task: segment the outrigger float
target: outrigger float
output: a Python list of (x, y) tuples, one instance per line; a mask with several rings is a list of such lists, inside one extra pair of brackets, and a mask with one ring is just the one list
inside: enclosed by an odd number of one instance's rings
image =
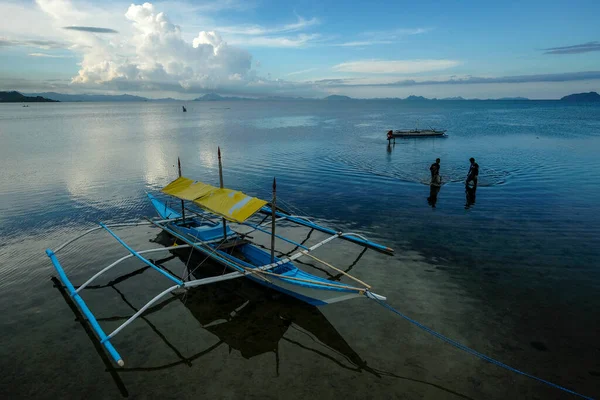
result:
[[(219, 150), (219, 164), (220, 188), (182, 176), (179, 162), (179, 176), (160, 191), (181, 201), (181, 211), (176, 211), (149, 193), (148, 198), (158, 213), (158, 217), (140, 222), (108, 224), (102, 223), (69, 240), (55, 249), (45, 250), (67, 291), (89, 322), (102, 344), (115, 362), (120, 366), (124, 366), (124, 361), (111, 342), (114, 337), (163, 297), (178, 289), (187, 289), (212, 283), (244, 277), (315, 306), (319, 306), (361, 297), (384, 301), (385, 297), (372, 292), (371, 286), (310, 253), (337, 239), (343, 240), (390, 255), (394, 254), (392, 249), (369, 240), (360, 234), (337, 231), (320, 225), (304, 217), (293, 215), (276, 207), (276, 180), (273, 181), (273, 198), (271, 203), (223, 186), (221, 155)], [(81, 296), (82, 291), (103, 274), (133, 256), (172, 281), (173, 285), (157, 295), (122, 324), (107, 335)], [(99, 271), (76, 289), (70, 281), (59, 261), (56, 254), (73, 242), (91, 233), (102, 229), (118, 241), (130, 254), (122, 257)], [(178, 277), (146, 258), (145, 254), (189, 248), (233, 270), (218, 276), (190, 280)], [(149, 225), (159, 228), (184, 244), (138, 251), (134, 250), (114, 232), (113, 228)], [(276, 222), (284, 221), (328, 234), (327, 238), (309, 247), (275, 233)], [(355, 281), (354, 285), (328, 280), (301, 270), (295, 266), (294, 261), (302, 257), (307, 257)], [(249, 234), (257, 231), (271, 235), (271, 246), (270, 253), (261, 249), (259, 244), (252, 242)], [(275, 238), (296, 246), (297, 252), (279, 258), (275, 256)], [(266, 217), (258, 224), (249, 222), (249, 218), (262, 213)], [(186, 208), (186, 201), (201, 209)], [(236, 224), (235, 230), (230, 223)], [(241, 227), (249, 230), (242, 232)]]

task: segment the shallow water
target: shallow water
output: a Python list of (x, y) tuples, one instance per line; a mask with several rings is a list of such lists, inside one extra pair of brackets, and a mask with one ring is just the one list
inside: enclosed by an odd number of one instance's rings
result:
[[(443, 102), (409, 103), (371, 102), (332, 103), (308, 101), (283, 103), (253, 102), (187, 103), (187, 114), (177, 104), (145, 103), (124, 104), (72, 103), (0, 106), (0, 306), (2, 335), (0, 393), (9, 398), (91, 397), (96, 398), (198, 397), (324, 398), (353, 397), (400, 398), (562, 398), (562, 393), (479, 360), (446, 345), (371, 302), (359, 299), (314, 310), (241, 280), (174, 297), (115, 337), (114, 344), (127, 361), (126, 369), (114, 370), (102, 357), (50, 279), (54, 272), (44, 252), (100, 221), (134, 220), (154, 214), (145, 197), (176, 177), (176, 157), (181, 157), (184, 174), (214, 184), (218, 182), (216, 147), (223, 149), (225, 184), (268, 199), (273, 176), (277, 178), (279, 204), (345, 231), (359, 231), (397, 250), (392, 258), (341, 243), (316, 254), (352, 272), (388, 297), (389, 303), (417, 320), (502, 362), (591, 396), (600, 396), (600, 322), (598, 316), (600, 221), (596, 200), (600, 192), (600, 106), (564, 105), (557, 102)], [(169, 283), (132, 260), (83, 296), (109, 332)], [(99, 233), (78, 242), (59, 256), (76, 285), (126, 252), (107, 235)], [(385, 140), (386, 130), (416, 126), (448, 129), (449, 138), (399, 139), (389, 148)], [(467, 210), (463, 180), (472, 156), (480, 164), (480, 178), (474, 203)], [(122, 236), (137, 249), (152, 247), (158, 232), (150, 227), (122, 229)], [(443, 181), (434, 209), (429, 204), (428, 167), (439, 156)], [(188, 254), (163, 262), (176, 273), (182, 273)], [(303, 240), (308, 231), (301, 231), (296, 238)], [(313, 233), (309, 242), (323, 237)], [(307, 264), (308, 272), (321, 273)]]

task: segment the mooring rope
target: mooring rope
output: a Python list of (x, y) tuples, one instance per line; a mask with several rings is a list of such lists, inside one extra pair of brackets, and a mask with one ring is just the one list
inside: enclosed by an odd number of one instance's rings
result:
[(369, 295), (368, 297), (412, 324), (453, 346), (468, 353), (488, 362), (510, 371), (527, 377), (563, 391), (588, 400), (594, 400), (592, 397), (586, 396), (556, 384), (514, 368), (474, 350), (443, 335), (414, 320), (397, 310), (387, 303)]

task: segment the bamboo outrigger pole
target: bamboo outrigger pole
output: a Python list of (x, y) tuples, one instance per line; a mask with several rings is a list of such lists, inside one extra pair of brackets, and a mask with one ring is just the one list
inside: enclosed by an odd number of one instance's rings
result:
[[(181, 200), (182, 216), (183, 223), (185, 224), (185, 211), (184, 200)], [(181, 177), (182, 177), (182, 173), (181, 168), (180, 158), (178, 156), (178, 176)]]
[(271, 263), (275, 262), (274, 261), (275, 255), (274, 256), (275, 250), (275, 235), (276, 213), (276, 180), (274, 177), (273, 181), (273, 185), (272, 190), (273, 188), (272, 210), (272, 220), (271, 249)]
[[(223, 179), (222, 165), (220, 147), (218, 147), (218, 160), (219, 170), (220, 188), (222, 189), (224, 188)], [(223, 240), (227, 240), (227, 232), (226, 219), (222, 217), (223, 229)]]

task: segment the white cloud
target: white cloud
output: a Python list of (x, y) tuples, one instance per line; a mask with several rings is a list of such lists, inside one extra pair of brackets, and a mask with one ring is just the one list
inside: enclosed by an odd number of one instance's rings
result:
[(375, 37), (383, 37), (391, 39), (395, 39), (401, 37), (411, 35), (417, 35), (426, 33), (432, 30), (429, 28), (397, 28), (397, 29), (377, 31), (368, 31), (363, 33), (362, 36)]
[(259, 25), (247, 25), (216, 27), (215, 29), (227, 37), (227, 41), (232, 44), (241, 45), (248, 47), (270, 47), (285, 48), (304, 47), (316, 41), (320, 40), (321, 35), (317, 33), (308, 34), (306, 33), (289, 34), (306, 30), (320, 23), (317, 18), (306, 19), (297, 15), (297, 21), (292, 23), (277, 26), (267, 27)]
[(335, 46), (348, 47), (355, 47), (368, 46), (380, 44), (390, 44), (394, 42), (390, 40), (371, 40), (363, 41), (365, 40), (361, 41), (354, 41), (335, 44), (333, 45)]
[(39, 6), (41, 10), (55, 18), (66, 18), (73, 19), (77, 20), (86, 17), (86, 13), (80, 11), (75, 8), (69, 0), (36, 0), (37, 5)]
[(302, 70), (289, 73), (286, 75), (289, 76), (298, 75), (307, 73), (312, 72), (318, 70), (317, 68), (311, 68), (303, 70)]
[(316, 18), (312, 18), (307, 20), (302, 17), (298, 16), (298, 20), (294, 23), (287, 24), (270, 28), (257, 25), (246, 25), (223, 27), (219, 27), (218, 30), (224, 34), (245, 35), (266, 35), (293, 32), (306, 29), (311, 26), (318, 24), (319, 20)]
[(73, 58), (70, 56), (60, 55), (56, 55), (44, 53), (29, 53), (28, 55), (32, 57), (36, 57), (55, 58)]
[(460, 65), (459, 61), (442, 59), (440, 60), (395, 60), (391, 61), (385, 60), (366, 60), (342, 63), (332, 67), (333, 70), (339, 72), (365, 73), (372, 74), (405, 74), (426, 72), (447, 69)]
[[(214, 30), (200, 30), (195, 36), (189, 33), (184, 36), (183, 29), (151, 3), (131, 4), (128, 8), (116, 11), (115, 4), (109, 3), (106, 9), (98, 9), (89, 3), (53, 0), (37, 0), (36, 19), (43, 21), (46, 30), (62, 41), (42, 41), (39, 37), (33, 41), (2, 39), (0, 45), (56, 46), (60, 43), (81, 58), (79, 73), (71, 79), (71, 88), (88, 91), (92, 90), (142, 92), (147, 91), (200, 93), (210, 91), (235, 94), (291, 94), (296, 90), (306, 95), (312, 95), (317, 90), (309, 85), (260, 78), (252, 68), (252, 55), (235, 44), (243, 43), (248, 46), (279, 47), (301, 47), (318, 38), (319, 34), (308, 34), (300, 33), (287, 35), (318, 23), (317, 18), (305, 19), (301, 17), (289, 24), (266, 28), (255, 26), (239, 35), (232, 34), (231, 40), (225, 40), (219, 32)], [(178, 3), (174, 8), (177, 12), (194, 6), (190, 3)], [(23, 20), (31, 17), (31, 10), (21, 6), (20, 10)], [(32, 53), (31, 57), (53, 57), (52, 53)], [(93, 27), (95, 29), (69, 30), (64, 26)], [(104, 32), (110, 30), (112, 35), (98, 34), (98, 27)], [(171, 7), (172, 3), (159, 3), (159, 7)], [(199, 17), (197, 21), (207, 21)]]
[(389, 44), (397, 42), (406, 36), (423, 34), (428, 32), (432, 29), (426, 28), (397, 28), (397, 29), (378, 31), (371, 31), (363, 32), (357, 35), (357, 39), (339, 43), (332, 44), (333, 46), (348, 47), (363, 47), (384, 44)]
[[(171, 88), (179, 87), (184, 90), (192, 87), (213, 89), (233, 83), (237, 84), (252, 77), (251, 66), (251, 55), (244, 50), (230, 46), (224, 42), (218, 33), (201, 31), (192, 43), (184, 41), (180, 26), (172, 23), (165, 13), (158, 12), (152, 4), (146, 2), (142, 5), (130, 5), (123, 17), (131, 25), (128, 30), (132, 33), (127, 37), (121, 36), (115, 40), (102, 38), (99, 34), (77, 32), (71, 39), (74, 43), (74, 50), (80, 52), (83, 57), (78, 75), (73, 78), (72, 83), (78, 85), (98, 85), (150, 89), (167, 86)], [(82, 13), (74, 13), (49, 1), (43, 8), (60, 22), (66, 21), (64, 16), (78, 15), (80, 19), (86, 19)], [(37, 0), (41, 3), (49, 0)]]
[(276, 36), (272, 37), (266, 36), (261, 36), (235, 37), (230, 39), (230, 43), (237, 45), (243, 45), (247, 47), (266, 47), (289, 48), (305, 47), (319, 39), (322, 35), (318, 34), (299, 34), (294, 36)]
[(68, 47), (68, 43), (50, 40), (24, 39), (12, 39), (0, 37), (0, 47), (19, 46), (23, 46), (39, 48), (48, 50), (49, 49), (63, 49)]

